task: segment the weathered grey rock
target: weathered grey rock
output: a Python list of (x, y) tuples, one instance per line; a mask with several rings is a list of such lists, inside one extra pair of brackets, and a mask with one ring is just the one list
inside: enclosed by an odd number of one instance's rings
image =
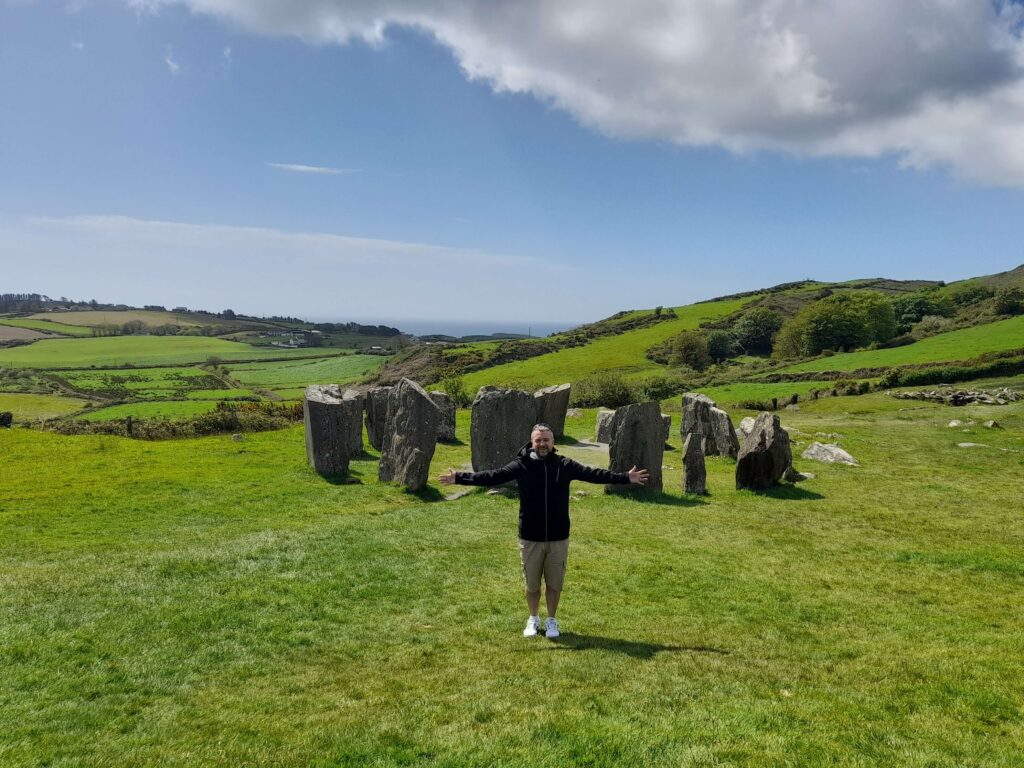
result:
[(358, 423), (352, 424), (349, 433), (349, 440), (350, 454), (354, 456), (363, 452), (364, 448), (363, 441), (363, 420), (362, 415), (365, 408), (365, 395), (358, 391), (353, 389), (346, 389), (342, 397), (354, 399), (358, 402), (359, 416)]
[(788, 433), (781, 427), (778, 416), (766, 411), (758, 416), (738, 455), (736, 469), (736, 489), (746, 489), (758, 491), (765, 490), (777, 484), (792, 465), (792, 455)]
[(442, 442), (450, 442), (455, 440), (456, 416), (456, 404), (447, 393), (440, 391), (431, 391), (429, 394), (439, 412), (439, 425), (437, 439)]
[(13, 412), (9, 411), (0, 412), (0, 428), (10, 428), (13, 423)]
[(380, 451), (383, 445), (386, 426), (388, 399), (391, 392), (394, 388), (393, 386), (372, 387), (365, 395), (365, 422), (368, 441), (374, 449)]
[(954, 419), (949, 422), (947, 426), (950, 428), (956, 428), (962, 426), (962, 421), (958, 419)]
[(660, 414), (663, 422), (663, 443), (668, 444), (671, 434), (671, 424), (672, 418), (670, 414)]
[(394, 481), (411, 491), (419, 490), (427, 484), (430, 464), (436, 445), (440, 420), (440, 413), (432, 398), (421, 386), (404, 377), (389, 395), (387, 423), (378, 471), (379, 480), (387, 482)]
[(853, 466), (858, 466), (858, 462), (845, 450), (834, 444), (825, 444), (815, 441), (810, 444), (801, 454), (802, 458), (819, 461), (825, 463), (841, 463)]
[[(354, 390), (343, 391), (336, 385), (311, 385), (305, 390), (303, 404), (307, 460), (318, 473), (328, 475), (338, 475), (347, 473), (351, 456), (361, 450), (362, 414), (362, 400)], [(354, 450), (355, 442), (353, 437), (356, 432), (360, 434), (359, 449)]]
[(753, 429), (755, 422), (755, 418), (747, 416), (742, 419), (739, 426), (739, 433), (745, 438)]
[(649, 479), (646, 486), (616, 485), (607, 485), (606, 490), (615, 493), (644, 490), (651, 492), (661, 492), (663, 488), (662, 463), (664, 449), (663, 428), (659, 404), (655, 402), (626, 405), (615, 412), (611, 427), (611, 438), (609, 442), (610, 470), (618, 472), (628, 472), (634, 465), (649, 471)]
[(471, 416), (471, 451), (473, 471), (480, 471), (498, 468), (512, 460), (523, 445), (529, 442), (532, 428), (536, 421), (536, 406), (534, 397), (524, 391), (486, 386), (480, 388), (472, 405)]
[(609, 443), (611, 438), (610, 428), (615, 411), (603, 408), (598, 410), (596, 418), (596, 441), (602, 443)]
[(982, 423), (986, 428), (995, 429), (1002, 429), (1001, 425), (998, 421), (992, 420), (989, 420)]
[(556, 438), (564, 435), (565, 423), (571, 391), (571, 384), (566, 383), (542, 388), (534, 393), (537, 409), (536, 421), (548, 424), (552, 429), (553, 433)]
[(682, 414), (680, 432), (681, 438), (684, 442), (689, 434), (699, 434), (703, 440), (703, 454), (712, 456), (719, 455), (736, 458), (739, 450), (739, 443), (731, 419), (725, 411), (716, 407), (715, 402), (701, 393), (686, 393), (682, 400)]
[(703, 495), (707, 493), (706, 486), (706, 468), (702, 446), (703, 440), (695, 433), (691, 433), (686, 439), (683, 450), (683, 462), (684, 466), (683, 481), (683, 492)]

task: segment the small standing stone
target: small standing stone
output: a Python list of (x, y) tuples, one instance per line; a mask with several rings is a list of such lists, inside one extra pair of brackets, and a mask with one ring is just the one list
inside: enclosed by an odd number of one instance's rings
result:
[(471, 418), (471, 454), (473, 471), (477, 472), (501, 467), (511, 461), (522, 447), (530, 441), (532, 428), (536, 421), (536, 406), (534, 397), (524, 391), (486, 386), (480, 388), (472, 405)]
[(672, 418), (670, 414), (663, 414), (661, 416), (664, 428), (663, 431), (663, 443), (668, 445), (671, 434), (671, 424)]
[(602, 443), (609, 443), (611, 439), (611, 434), (610, 429), (615, 412), (614, 410), (602, 408), (598, 410), (596, 417), (596, 441)]
[[(609, 444), (610, 470), (618, 472), (628, 472), (634, 465), (649, 471), (649, 479), (643, 490), (658, 493), (663, 491), (662, 467), (664, 444), (662, 437), (663, 424), (659, 404), (655, 402), (628, 405), (618, 409), (613, 419), (611, 440)], [(638, 491), (642, 488), (629, 485), (606, 485), (606, 491), (616, 493)]]
[(702, 445), (702, 440), (697, 434), (691, 434), (687, 436), (683, 451), (684, 474), (683, 479), (683, 492), (703, 495), (707, 493), (706, 486), (706, 469)]
[(746, 438), (743, 446), (739, 452), (736, 467), (736, 488), (762, 491), (776, 485), (792, 465), (792, 453), (788, 434), (781, 426), (778, 416), (766, 411), (759, 415), (751, 432)]
[(545, 423), (552, 428), (553, 433), (556, 438), (564, 435), (565, 422), (571, 393), (571, 383), (546, 387), (538, 390), (534, 393), (537, 409), (536, 422)]
[(318, 473), (326, 475), (338, 475), (347, 473), (354, 446), (353, 433), (362, 431), (362, 400), (354, 390), (343, 391), (336, 385), (310, 385), (305, 391), (303, 405), (307, 459)]
[(9, 411), (0, 412), (0, 428), (10, 428), (13, 423), (13, 412)]
[(440, 419), (440, 414), (431, 396), (416, 383), (404, 377), (389, 395), (387, 425), (378, 472), (379, 479), (384, 482), (395, 481), (411, 491), (418, 491), (428, 483), (430, 463), (435, 449)]
[(443, 442), (451, 442), (455, 440), (456, 418), (456, 408), (455, 403), (447, 393), (440, 391), (431, 391), (429, 395), (439, 412), (439, 424), (437, 440)]
[(380, 451), (382, 448), (385, 434), (388, 402), (389, 395), (394, 388), (393, 386), (372, 387), (366, 394), (365, 403), (365, 422), (368, 441), (374, 449)]

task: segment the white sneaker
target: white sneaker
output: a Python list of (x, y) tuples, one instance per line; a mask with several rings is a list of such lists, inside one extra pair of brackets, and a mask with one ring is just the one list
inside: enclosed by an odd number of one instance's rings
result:
[(527, 619), (526, 625), (523, 631), (523, 637), (533, 637), (537, 635), (540, 629), (540, 621), (539, 617), (532, 616)]
[(558, 638), (560, 634), (557, 620), (552, 617), (547, 617), (545, 625), (545, 634), (546, 638), (551, 639)]

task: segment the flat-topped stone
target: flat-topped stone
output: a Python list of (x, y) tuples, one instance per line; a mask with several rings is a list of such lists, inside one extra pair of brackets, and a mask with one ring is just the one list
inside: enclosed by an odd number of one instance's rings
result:
[(564, 435), (565, 422), (571, 393), (571, 384), (566, 383), (547, 387), (537, 390), (534, 394), (537, 408), (536, 421), (548, 424), (552, 429), (553, 433), (556, 438)]
[(484, 386), (480, 388), (471, 408), (471, 453), (473, 470), (477, 472), (502, 467), (514, 458), (518, 452), (530, 439), (532, 428), (536, 421), (536, 404), (534, 396), (520, 390)]
[[(339, 475), (347, 473), (351, 456), (361, 451), (362, 414), (363, 402), (356, 390), (343, 390), (337, 385), (311, 385), (304, 390), (303, 411), (307, 460), (318, 473), (326, 475)], [(358, 431), (360, 437), (357, 449), (354, 436)]]

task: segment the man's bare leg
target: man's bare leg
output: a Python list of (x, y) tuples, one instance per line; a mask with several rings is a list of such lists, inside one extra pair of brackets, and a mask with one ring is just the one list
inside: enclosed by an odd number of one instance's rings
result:
[[(545, 598), (547, 610), (547, 615), (552, 618), (555, 618), (560, 598), (560, 590), (556, 590), (550, 587), (545, 585)], [(535, 613), (530, 615), (536, 615)]]
[(530, 616), (538, 616), (540, 597), (540, 590), (532, 592), (527, 589), (525, 591), (526, 599), (530, 613)]

